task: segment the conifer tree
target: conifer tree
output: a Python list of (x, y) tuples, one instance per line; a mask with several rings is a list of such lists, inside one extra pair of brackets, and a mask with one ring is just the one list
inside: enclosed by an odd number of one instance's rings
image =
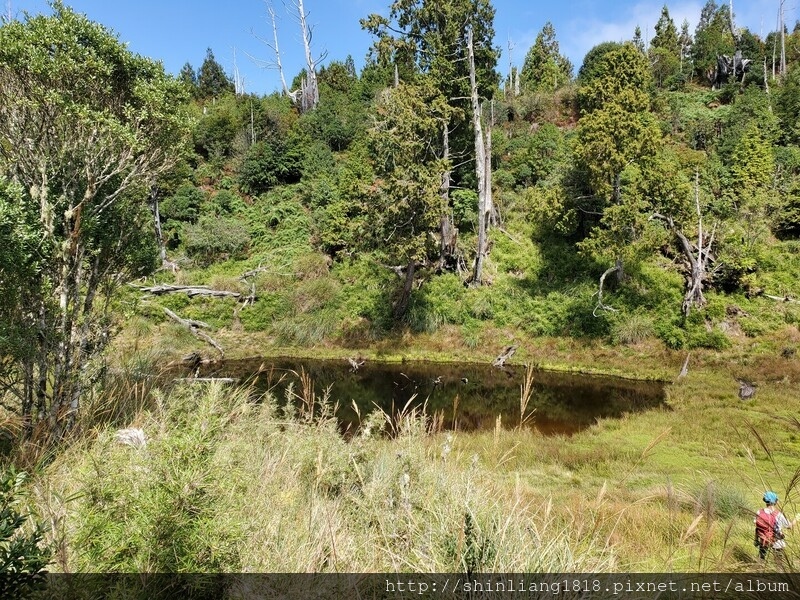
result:
[(547, 22), (537, 36), (535, 43), (528, 51), (520, 74), (522, 87), (530, 91), (541, 90), (553, 90), (569, 82), (572, 77), (573, 67), (570, 61), (560, 53), (555, 31), (552, 23)]
[(197, 77), (197, 93), (198, 97), (204, 99), (213, 98), (217, 98), (225, 93), (230, 93), (234, 91), (234, 84), (226, 74), (223, 68), (215, 58), (212, 50), (208, 47), (205, 58), (200, 68)]
[(675, 24), (669, 13), (668, 7), (665, 5), (662, 9), (660, 18), (655, 27), (656, 34), (651, 42), (650, 51), (650, 58), (655, 82), (658, 87), (666, 87), (674, 82), (680, 71), (681, 64), (680, 60), (681, 54), (681, 49), (679, 37)]

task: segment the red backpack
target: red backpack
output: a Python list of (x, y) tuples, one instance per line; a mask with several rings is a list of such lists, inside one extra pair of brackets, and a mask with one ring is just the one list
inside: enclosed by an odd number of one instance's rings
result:
[(777, 522), (777, 511), (768, 512), (762, 508), (756, 513), (755, 528), (755, 532), (756, 542), (760, 545), (766, 547), (771, 546), (776, 539), (780, 539), (780, 534)]

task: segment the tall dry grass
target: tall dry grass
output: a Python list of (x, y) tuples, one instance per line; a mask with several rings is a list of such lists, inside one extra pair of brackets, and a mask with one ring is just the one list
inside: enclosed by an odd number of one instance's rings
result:
[(325, 397), (314, 396), (310, 384), (299, 392), (304, 410), (287, 409), (291, 399), (252, 398), (248, 390), (235, 390), (218, 385), (191, 385), (165, 396), (157, 392), (152, 406), (132, 419), (146, 433), (147, 445), (140, 449), (117, 443), (113, 426), (69, 448), (37, 479), (35, 488), (41, 512), (47, 515), (61, 570), (102, 571), (233, 571), (278, 572), (332, 571), (509, 572), (540, 571), (577, 572), (610, 571), (617, 566), (613, 543), (597, 519), (606, 517), (588, 510), (573, 515), (531, 493), (530, 484), (518, 481), (512, 486), (494, 476), (494, 466), (478, 456), (466, 456), (457, 450), (459, 435), (430, 433), (438, 427), (425, 412), (408, 410), (396, 417), (375, 413), (366, 417), (358, 433), (348, 440), (342, 437)]

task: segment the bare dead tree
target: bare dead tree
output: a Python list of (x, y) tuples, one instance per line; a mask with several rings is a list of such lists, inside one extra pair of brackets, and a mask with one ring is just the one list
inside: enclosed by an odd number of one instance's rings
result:
[(786, 63), (785, 40), (785, 0), (781, 0), (780, 5), (780, 30), (781, 44), (780, 67), (780, 74), (782, 78), (786, 73)]
[(220, 358), (224, 358), (224, 350), (221, 345), (207, 334), (200, 329), (203, 328), (210, 328), (210, 325), (204, 322), (190, 319), (184, 319), (166, 307), (163, 307), (165, 314), (170, 318), (189, 330), (195, 337), (204, 341), (216, 349), (220, 354)]
[(506, 87), (505, 92), (506, 97), (514, 97), (514, 70), (512, 57), (512, 53), (515, 46), (509, 35), (507, 46), (508, 44), (508, 55), (509, 59), (508, 68), (508, 82)]
[(684, 361), (681, 369), (678, 376), (678, 380), (684, 378), (688, 376), (689, 370), (688, 366), (689, 368), (690, 353), (687, 353), (686, 357)]
[(469, 61), (471, 98), (475, 147), (475, 166), (478, 185), (478, 240), (472, 280), (472, 285), (477, 286), (481, 284), (483, 263), (488, 243), (488, 233), (489, 219), (492, 210), (490, 186), (487, 196), (487, 163), (486, 140), (483, 130), (481, 110), (476, 79), (473, 33), (470, 27), (467, 32), (468, 57)]
[(292, 0), (292, 4), (295, 10), (295, 16), (300, 26), (304, 47), (306, 63), (306, 75), (301, 83), (300, 98), (300, 108), (302, 113), (315, 108), (319, 102), (319, 93), (316, 70), (319, 63), (326, 57), (327, 53), (323, 52), (319, 57), (315, 59), (312, 53), (311, 46), (313, 35), (313, 29), (308, 23), (308, 14), (305, 10), (303, 0)]
[(503, 352), (494, 359), (492, 366), (498, 368), (504, 368), (506, 363), (515, 353), (518, 348), (517, 344), (505, 348)]
[[(442, 211), (440, 222), (440, 247), (439, 268), (444, 269), (447, 265), (448, 261), (455, 255), (456, 249), (458, 229), (453, 224), (452, 212), (449, 207), (450, 199), (451, 173), (450, 166), (442, 173), (442, 181), (440, 192)], [(449, 133), (448, 124), (444, 122), (442, 136), (443, 150), (442, 157), (445, 163), (449, 165), (450, 154)], [(458, 260), (457, 262), (456, 266), (458, 269)]]
[(490, 100), (489, 123), (485, 133), (485, 178), (484, 182), (485, 192), (486, 211), (488, 220), (487, 229), (489, 225), (495, 226), (498, 222), (497, 214), (494, 204), (492, 190), (492, 166), (491, 162), (492, 150), (492, 129), (495, 123), (494, 112), (494, 101)]
[(594, 294), (598, 298), (597, 303), (593, 311), (593, 316), (598, 316), (598, 311), (617, 312), (617, 309), (604, 303), (603, 296), (605, 288), (605, 282), (607, 277), (615, 272), (619, 276), (622, 272), (622, 261), (618, 259), (615, 264), (615, 265), (607, 269), (601, 276), (599, 280), (598, 290)]
[(158, 188), (152, 185), (149, 198), (151, 210), (153, 214), (156, 241), (159, 249), (159, 255), (162, 268), (170, 267), (174, 270), (177, 265), (168, 261), (166, 254), (166, 247), (163, 235), (162, 223), (161, 223)]
[(693, 307), (703, 307), (706, 302), (703, 289), (705, 283), (714, 272), (709, 270), (709, 263), (714, 260), (711, 250), (715, 240), (716, 228), (715, 224), (707, 240), (703, 225), (703, 217), (699, 199), (699, 172), (696, 172), (694, 197), (697, 219), (697, 226), (698, 230), (696, 247), (694, 247), (680, 227), (675, 224), (671, 216), (656, 213), (651, 218), (665, 222), (675, 235), (681, 250), (689, 265), (686, 281), (686, 290), (682, 306), (682, 311), (685, 317), (689, 315)]
[(233, 69), (234, 89), (237, 96), (245, 94), (244, 81), (239, 72), (236, 57), (236, 49), (237, 48), (233, 47)]
[(738, 32), (735, 26), (734, 19), (733, 4), (733, 0), (729, 0), (729, 24), (732, 36), (733, 36), (736, 47), (738, 47), (741, 37)]
[(704, 237), (702, 213), (699, 200), (699, 173), (696, 171), (695, 186), (695, 203), (698, 225), (697, 255), (695, 255), (688, 240), (679, 229), (675, 230), (683, 251), (691, 266), (688, 289), (683, 302), (683, 314), (688, 316), (693, 306), (700, 307), (706, 303), (703, 291), (703, 285), (708, 275), (708, 262), (711, 255), (711, 248), (714, 242), (716, 225), (712, 230), (708, 243), (704, 248)]
[(257, 35), (251, 31), (252, 34), (268, 48), (274, 53), (274, 60), (261, 60), (249, 55), (251, 59), (264, 68), (274, 69), (278, 71), (280, 77), (282, 88), (282, 93), (287, 96), (292, 96), (285, 79), (279, 46), (278, 38), (277, 17), (274, 9), (270, 1), (266, 0), (267, 11), (270, 17), (273, 33), (273, 41), (269, 41)]

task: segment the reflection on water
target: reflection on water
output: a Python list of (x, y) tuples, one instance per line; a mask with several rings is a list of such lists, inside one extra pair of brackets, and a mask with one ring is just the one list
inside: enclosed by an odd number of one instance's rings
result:
[[(497, 417), (501, 415), (503, 427), (515, 427), (520, 421), (520, 387), (525, 378), (525, 367), (509, 366), (501, 370), (487, 365), (468, 363), (383, 363), (368, 361), (355, 371), (346, 360), (276, 359), (227, 361), (203, 368), (199, 374), (204, 377), (235, 377), (253, 383), (256, 389), (264, 391), (273, 387), (273, 392), (280, 400), (288, 383), (293, 382), (296, 390), (300, 386), (298, 374), (303, 371), (309, 375), (319, 397), (328, 388), (331, 401), (339, 404), (338, 416), (344, 428), (357, 426), (358, 418), (352, 407), (353, 400), (363, 416), (378, 407), (389, 413), (402, 409), (414, 395), (412, 406), (426, 403), (428, 414), (442, 413), (444, 428), (470, 431), (494, 428)], [(592, 425), (600, 418), (617, 418), (628, 412), (637, 412), (665, 405), (664, 384), (604, 377), (536, 371), (534, 375), (533, 392), (528, 407), (533, 413), (530, 425), (545, 435), (572, 434)]]

